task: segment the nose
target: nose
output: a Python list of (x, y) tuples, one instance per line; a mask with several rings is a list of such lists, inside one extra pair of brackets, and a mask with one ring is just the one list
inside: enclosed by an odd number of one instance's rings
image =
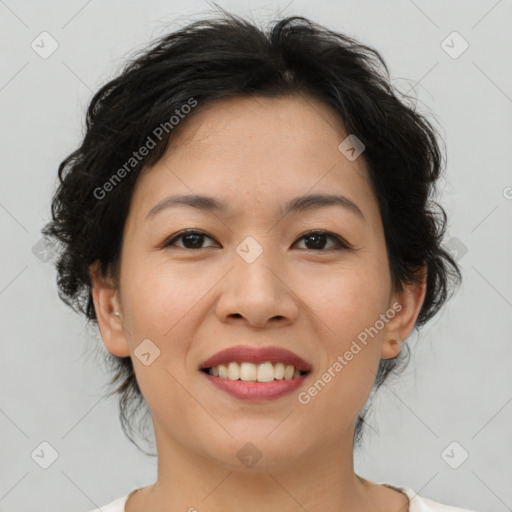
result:
[(221, 321), (228, 323), (240, 322), (250, 326), (260, 328), (290, 325), (296, 321), (299, 313), (299, 301), (293, 290), (292, 278), (279, 263), (275, 258), (271, 258), (270, 251), (264, 250), (251, 264), (235, 253), (234, 255), (232, 269), (225, 277), (222, 283), (221, 295), (217, 303), (216, 314)]

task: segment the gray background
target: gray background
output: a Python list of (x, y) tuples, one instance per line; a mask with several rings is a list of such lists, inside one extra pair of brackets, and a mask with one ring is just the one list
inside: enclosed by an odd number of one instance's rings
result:
[[(279, 3), (219, 0), (220, 6), (263, 21), (281, 14), (301, 14), (376, 47), (387, 60), (396, 86), (419, 97), (418, 109), (432, 109), (448, 148), (448, 167), (441, 200), (450, 218), (447, 243), (456, 251), (465, 281), (442, 313), (418, 335), (411, 336), (412, 360), (408, 370), (379, 393), (369, 420), (374, 430), (367, 431), (364, 447), (355, 454), (358, 473), (375, 481), (410, 486), (421, 495), (440, 501), (481, 511), (512, 511), (512, 364), (512, 283), (511, 262), (512, 175), (510, 167), (512, 126), (511, 1), (327, 1)], [(100, 362), (85, 355), (86, 346), (99, 341), (86, 331), (84, 322), (57, 298), (54, 268), (33, 250), (41, 238), (40, 229), (47, 220), (59, 162), (78, 144), (82, 132), (83, 112), (94, 91), (114, 75), (129, 52), (165, 32), (200, 17), (212, 8), (205, 2), (93, 0), (45, 1), (0, 0), (1, 73), (0, 78), (1, 133), (0, 214), (2, 244), (0, 274), (1, 347), (0, 368), (0, 511), (49, 511), (86, 510), (105, 504), (136, 487), (151, 484), (156, 477), (156, 459), (144, 456), (121, 434), (116, 398), (103, 398), (107, 377)], [(45, 60), (30, 47), (42, 31), (48, 31), (60, 46)], [(58, 459), (45, 470), (30, 456), (44, 440), (58, 452)], [(469, 43), (469, 48), (455, 59), (440, 44), (455, 30)], [(462, 48), (460, 39), (447, 39), (453, 53)], [(466, 451), (470, 456), (455, 470), (462, 459)]]

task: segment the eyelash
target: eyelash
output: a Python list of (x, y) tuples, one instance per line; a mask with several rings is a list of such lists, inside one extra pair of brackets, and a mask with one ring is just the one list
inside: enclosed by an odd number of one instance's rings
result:
[[(329, 249), (301, 249), (317, 252), (327, 252), (345, 250), (350, 249), (349, 245), (343, 241), (340, 237), (327, 231), (319, 230), (314, 230), (303, 234), (298, 240), (298, 241), (313, 235), (324, 235), (334, 241), (336, 245), (336, 247)], [(164, 243), (164, 247), (170, 247), (174, 246), (180, 249), (195, 251), (198, 251), (202, 249), (207, 249), (204, 247), (194, 249), (175, 246), (176, 241), (188, 235), (200, 235), (209, 238), (213, 240), (214, 239), (202, 231), (194, 230), (186, 230), (179, 233)]]

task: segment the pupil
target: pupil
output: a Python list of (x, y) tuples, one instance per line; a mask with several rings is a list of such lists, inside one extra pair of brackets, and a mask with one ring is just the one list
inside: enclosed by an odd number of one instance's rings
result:
[[(192, 246), (193, 248), (198, 247), (200, 248), (202, 244), (202, 239), (203, 235), (197, 234), (188, 234), (183, 237), (183, 242), (186, 247), (188, 247)], [(188, 238), (188, 240), (192, 239), (193, 240), (192, 244), (188, 244), (186, 241)]]
[[(325, 245), (325, 239), (326, 235), (324, 234), (312, 234), (314, 235), (309, 235), (305, 240), (309, 240), (313, 239), (314, 241), (313, 245), (315, 249), (320, 249), (324, 247)], [(308, 244), (307, 241), (306, 244)]]
[[(309, 235), (306, 238), (306, 245), (311, 246), (307, 248), (321, 249), (325, 247), (326, 239), (326, 235), (321, 233)], [(202, 244), (203, 235), (191, 233), (183, 236), (183, 242), (186, 247), (191, 248), (200, 248)]]

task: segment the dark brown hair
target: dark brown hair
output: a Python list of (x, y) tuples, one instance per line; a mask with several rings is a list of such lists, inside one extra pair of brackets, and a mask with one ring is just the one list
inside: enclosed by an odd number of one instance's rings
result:
[[(103, 86), (93, 97), (87, 110), (85, 135), (80, 146), (61, 163), (58, 173), (59, 185), (52, 202), (52, 220), (43, 229), (44, 235), (54, 239), (62, 247), (56, 264), (59, 295), (64, 302), (96, 324), (96, 314), (91, 294), (90, 265), (98, 261), (103, 273), (117, 276), (123, 230), (137, 176), (144, 167), (153, 165), (161, 158), (177, 131), (170, 128), (170, 118), (193, 98), (197, 104), (190, 116), (218, 100), (238, 96), (280, 97), (293, 94), (308, 94), (322, 101), (338, 115), (347, 133), (354, 134), (366, 146), (362, 155), (367, 167), (371, 184), (378, 200), (384, 228), (391, 278), (396, 289), (418, 280), (417, 271), (426, 266), (427, 274), (426, 296), (415, 326), (420, 327), (435, 315), (448, 298), (451, 278), (459, 284), (462, 275), (456, 263), (442, 245), (446, 224), (446, 212), (433, 199), (443, 162), (436, 132), (428, 120), (405, 101), (390, 83), (388, 67), (376, 50), (300, 16), (291, 16), (275, 21), (267, 31), (222, 9), (223, 16), (194, 22), (159, 39), (126, 64), (118, 76)], [(120, 358), (105, 352), (112, 374), (111, 385), (117, 384), (112, 393), (119, 394), (120, 418), (124, 432), (132, 442), (133, 419), (143, 403), (130, 357)], [(381, 361), (375, 382), (374, 391), (409, 353), (405, 349), (398, 358)], [(149, 136), (155, 143), (153, 149), (127, 170), (126, 165), (136, 150), (147, 143)], [(123, 178), (103, 198), (97, 192), (124, 166)], [(360, 440), (365, 411), (361, 411), (356, 426), (354, 445)], [(155, 138), (155, 128), (169, 126), (159, 136)]]

